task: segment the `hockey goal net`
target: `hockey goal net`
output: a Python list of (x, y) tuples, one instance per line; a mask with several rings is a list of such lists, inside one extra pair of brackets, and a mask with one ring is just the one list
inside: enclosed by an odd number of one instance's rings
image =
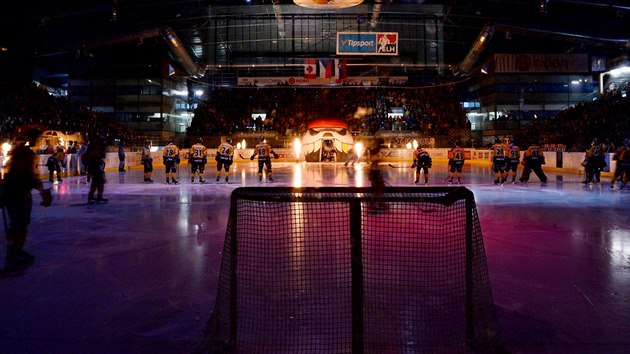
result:
[(244, 187), (233, 190), (215, 307), (203, 338), (202, 351), (217, 353), (377, 353), (462, 352), (496, 345), (496, 322), (480, 225), (472, 192), (462, 187), (387, 187), (382, 194), (374, 195), (369, 188), (336, 187), (322, 188)]

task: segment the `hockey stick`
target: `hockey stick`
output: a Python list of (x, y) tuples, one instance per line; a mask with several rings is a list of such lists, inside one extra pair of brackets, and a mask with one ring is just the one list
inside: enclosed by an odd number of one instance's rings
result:
[(241, 159), (248, 159), (246, 158), (240, 153), (238, 154)]
[(6, 211), (4, 205), (1, 206), (2, 210), (2, 213), (4, 225), (5, 233), (8, 233), (9, 231), (7, 220), (7, 216)]
[(389, 167), (397, 169), (407, 168), (411, 168), (410, 167), (406, 166), (396, 166), (392, 164), (388, 164)]

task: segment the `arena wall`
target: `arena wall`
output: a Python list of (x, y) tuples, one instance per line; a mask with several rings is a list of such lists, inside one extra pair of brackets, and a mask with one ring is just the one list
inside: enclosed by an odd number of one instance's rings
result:
[[(544, 170), (555, 171), (564, 171), (574, 173), (583, 173), (585, 168), (581, 165), (585, 156), (585, 152), (562, 152), (546, 151)], [(411, 165), (413, 150), (409, 149), (383, 149), (381, 157), (382, 162), (395, 163), (407, 163)], [(489, 150), (466, 149), (470, 163), (491, 165)], [(66, 159), (66, 168), (61, 172), (65, 176), (79, 175), (79, 159), (77, 154), (67, 154)], [(297, 158), (295, 152), (290, 149), (274, 149), (281, 156), (275, 161), (282, 162), (297, 162), (304, 163), (303, 155)], [(130, 169), (141, 169), (141, 152), (126, 152), (125, 168)], [(106, 154), (105, 171), (117, 171), (119, 162), (117, 153), (111, 152)], [(48, 170), (45, 164), (50, 155), (38, 155), (37, 170), (42, 178), (48, 178)], [(446, 162), (448, 149), (427, 149), (436, 163)], [(253, 149), (244, 149), (235, 151), (234, 162), (250, 162), (249, 158), (253, 153)], [(608, 167), (604, 169), (604, 175), (610, 176), (610, 171), (614, 171), (615, 161), (611, 160), (612, 154), (607, 154), (606, 159)], [(153, 155), (154, 167), (162, 167), (162, 151), (155, 151)], [(181, 149), (182, 165), (187, 165), (187, 149)], [(210, 148), (208, 159), (210, 166), (214, 163), (215, 150)], [(364, 158), (359, 162), (365, 162)]]

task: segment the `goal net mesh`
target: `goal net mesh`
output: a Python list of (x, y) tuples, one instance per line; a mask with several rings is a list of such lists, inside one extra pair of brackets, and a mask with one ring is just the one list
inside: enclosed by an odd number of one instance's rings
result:
[(215, 306), (201, 344), (204, 352), (273, 353), (281, 352), (318, 353), (386, 353), (461, 352), (496, 346), (497, 329), (480, 224), (472, 192), (462, 187), (388, 187), (377, 196), (368, 188), (355, 187), (298, 188), (282, 187), (244, 187), (233, 190)]

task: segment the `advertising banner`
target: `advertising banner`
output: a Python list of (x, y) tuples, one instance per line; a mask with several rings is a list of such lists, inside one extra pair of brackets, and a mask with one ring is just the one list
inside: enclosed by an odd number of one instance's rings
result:
[(587, 73), (589, 69), (587, 54), (494, 54), (495, 73)]
[(238, 86), (254, 86), (258, 87), (267, 86), (319, 86), (379, 86), (406, 85), (408, 81), (408, 77), (404, 76), (382, 77), (375, 76), (373, 77), (359, 77), (349, 77), (345, 78), (335, 77), (317, 77), (313, 78), (297, 77), (238, 77), (237, 82)]
[(365, 33), (361, 32), (338, 32), (337, 35), (336, 55), (375, 55), (398, 56), (398, 33), (394, 32), (369, 32)]

